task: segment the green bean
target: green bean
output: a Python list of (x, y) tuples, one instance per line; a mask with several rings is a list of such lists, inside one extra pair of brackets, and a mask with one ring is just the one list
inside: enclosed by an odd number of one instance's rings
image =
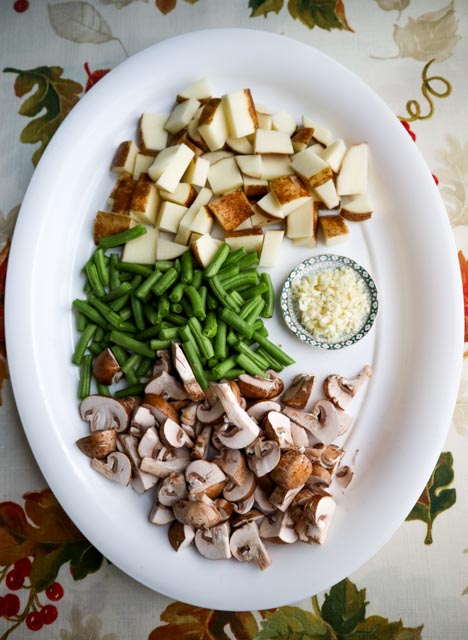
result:
[(264, 299), (260, 298), (257, 303), (256, 307), (252, 309), (249, 313), (245, 318), (245, 321), (249, 324), (254, 324), (259, 316), (260, 316), (262, 311), (266, 304)]
[(119, 257), (117, 253), (113, 253), (110, 255), (109, 266), (109, 283), (110, 289), (114, 289), (118, 287), (121, 283), (119, 273), (117, 267), (119, 261)]
[(284, 366), (274, 358), (261, 347), (256, 350), (256, 354), (257, 354), (263, 357), (268, 363), (268, 368), (270, 368), (277, 372), (281, 372), (284, 368)]
[(261, 283), (267, 284), (267, 290), (264, 295), (265, 304), (265, 308), (263, 310), (262, 316), (266, 318), (270, 318), (273, 316), (275, 300), (275, 294), (272, 282), (271, 277), (268, 273), (264, 272), (260, 275)]
[(211, 339), (215, 337), (217, 332), (217, 328), (218, 328), (216, 315), (213, 311), (209, 311), (206, 318), (203, 328), (203, 333), (206, 337)]
[(226, 342), (227, 326), (225, 322), (219, 319), (218, 323), (216, 335), (214, 341), (214, 353), (216, 358), (223, 359), (227, 358), (227, 346)]
[(109, 293), (105, 294), (101, 299), (103, 302), (108, 303), (114, 301), (130, 292), (132, 289), (131, 283), (125, 282), (120, 284), (115, 288), (110, 290)]
[(147, 374), (152, 364), (152, 360), (151, 359), (142, 357), (141, 361), (137, 368), (135, 370), (135, 375), (139, 378)]
[(193, 259), (192, 254), (190, 250), (189, 250), (182, 254), (181, 261), (181, 283), (186, 284), (191, 284), (193, 279)]
[(253, 335), (253, 338), (258, 344), (261, 347), (274, 358), (280, 363), (286, 366), (290, 365), (295, 363), (295, 361), (279, 347), (273, 343), (268, 339), (259, 334), (256, 330)]
[(135, 293), (138, 288), (142, 282), (143, 282), (144, 278), (141, 274), (136, 274), (131, 280), (130, 284), (132, 293)]
[(247, 250), (243, 247), (240, 247), (240, 248), (229, 254), (224, 263), (223, 268), (226, 268), (233, 265), (237, 263), (248, 254)]
[(80, 333), (83, 332), (86, 327), (88, 323), (88, 321), (85, 315), (83, 315), (80, 311), (76, 311), (76, 328)]
[(163, 339), (152, 339), (150, 343), (151, 348), (155, 350), (155, 351), (170, 348), (171, 344), (171, 340), (169, 339), (161, 340)]
[(224, 374), (223, 378), (228, 380), (231, 379), (236, 380), (241, 375), (246, 373), (247, 372), (243, 369), (239, 368), (233, 368)]
[(143, 312), (143, 308), (141, 300), (135, 296), (131, 296), (131, 306), (136, 327), (140, 332), (145, 330), (146, 324)]
[(98, 325), (88, 324), (81, 335), (76, 345), (72, 359), (72, 363), (76, 365), (80, 365), (84, 356), (87, 347), (94, 335)]
[(122, 322), (118, 328), (121, 332), (136, 334), (138, 330), (137, 326), (133, 323), (128, 321), (124, 322)]
[(94, 356), (97, 356), (105, 350), (106, 346), (102, 343), (94, 341), (90, 344), (89, 344), (87, 348), (90, 353)]
[(172, 327), (168, 328), (165, 328), (161, 329), (158, 336), (160, 340), (176, 340), (178, 337), (178, 327)]
[(97, 390), (99, 395), (104, 396), (110, 397), (111, 396), (109, 388), (107, 385), (104, 385), (100, 383), (97, 383)]
[(192, 306), (195, 317), (202, 320), (206, 319), (206, 313), (203, 307), (203, 304), (199, 293), (194, 285), (190, 285), (185, 289), (185, 294), (188, 298)]
[(192, 306), (187, 298), (185, 296), (181, 299), (180, 303), (183, 309), (183, 312), (187, 318), (192, 317), (193, 315), (193, 310)]
[(235, 332), (233, 330), (229, 330), (226, 339), (227, 344), (231, 347), (236, 347), (237, 343), (238, 343), (239, 339)]
[(171, 303), (170, 308), (172, 316), (173, 315), (179, 315), (183, 313), (183, 308), (182, 304), (178, 303)]
[(87, 279), (83, 287), (83, 292), (87, 295), (88, 295), (93, 292), (92, 291), (91, 285), (90, 285), (88, 280)]
[(254, 286), (242, 291), (242, 296), (244, 300), (246, 300), (256, 296), (264, 294), (268, 289), (268, 285), (264, 282), (260, 282), (260, 284)]
[(205, 269), (204, 273), (204, 277), (209, 278), (217, 274), (223, 265), (227, 258), (230, 252), (230, 247), (224, 242), (218, 249), (214, 255), (212, 259), (208, 265)]
[(203, 309), (205, 312), (206, 314), (206, 307), (207, 291), (207, 287), (205, 286), (201, 286), (198, 291), (199, 291), (200, 298), (202, 302), (202, 305)]
[(176, 258), (173, 263), (172, 266), (177, 272), (179, 275), (180, 277), (181, 269), (181, 262), (179, 258)]
[(151, 305), (147, 304), (143, 304), (143, 312), (145, 316), (150, 324), (156, 326), (160, 324), (161, 322), (161, 318), (158, 313), (156, 309), (154, 309)]
[(241, 271), (258, 265), (259, 263), (259, 257), (258, 252), (251, 252), (243, 258), (242, 259), (239, 263), (239, 268)]
[(102, 237), (98, 245), (103, 249), (107, 249), (118, 246), (124, 244), (129, 241), (145, 235), (147, 232), (146, 226), (139, 224), (134, 227), (115, 235)]
[(136, 353), (132, 353), (134, 354), (130, 355), (123, 365), (121, 367), (122, 370), (125, 374), (127, 377), (127, 374), (134, 371), (141, 361), (141, 355)]
[(146, 384), (141, 383), (137, 383), (125, 388), (115, 392), (114, 397), (117, 398), (122, 398), (135, 395), (136, 396), (141, 395), (144, 391)]
[(226, 373), (231, 369), (235, 367), (237, 363), (236, 356), (232, 356), (222, 361), (212, 369), (212, 373), (215, 379), (219, 379), (223, 378)]
[(127, 282), (131, 280), (132, 280), (132, 274), (128, 272), (119, 272), (119, 276), (120, 282)]
[(115, 330), (111, 332), (110, 337), (111, 342), (113, 342), (123, 347), (128, 350), (150, 358), (155, 358), (155, 354), (153, 348), (148, 347), (148, 345), (126, 334), (125, 334)]
[(103, 285), (100, 280), (96, 266), (94, 263), (88, 261), (88, 262), (85, 266), (86, 274), (90, 285), (94, 294), (98, 297), (103, 297), (105, 294), (105, 290)]
[(264, 328), (264, 324), (262, 320), (259, 318), (257, 318), (253, 324), (254, 331), (257, 331)]
[(239, 273), (239, 266), (240, 265), (236, 264), (231, 265), (231, 266), (221, 270), (217, 274), (221, 282)]
[(188, 325), (183, 326), (185, 327), (179, 327), (179, 333), (180, 339), (184, 342), (189, 342), (192, 346), (196, 353), (198, 358), (201, 358), (201, 353), (197, 343)]
[(93, 342), (99, 342), (103, 341), (105, 336), (105, 332), (103, 328), (101, 327), (97, 327), (93, 337)]
[(128, 306), (130, 299), (130, 294), (126, 294), (125, 296), (122, 296), (109, 304), (110, 307), (113, 311), (118, 312), (122, 311), (122, 310)]
[(244, 273), (240, 273), (227, 279), (223, 281), (223, 285), (226, 291), (230, 291), (232, 289), (237, 289), (240, 287), (249, 285), (256, 285), (258, 280), (258, 274), (253, 270)]
[(238, 341), (236, 348), (239, 352), (249, 357), (264, 371), (269, 367), (269, 361), (259, 354), (251, 349), (242, 341)]
[(149, 339), (155, 338), (158, 336), (161, 329), (161, 323), (158, 324), (153, 326), (135, 335), (135, 339), (142, 341), (151, 340)]
[(218, 276), (215, 276), (209, 280), (210, 287), (213, 293), (218, 300), (221, 305), (227, 307), (233, 311), (237, 313), (240, 311), (240, 307), (239, 303), (234, 300), (231, 294), (228, 293), (224, 288)]
[(215, 297), (213, 297), (208, 291), (207, 293), (206, 302), (206, 306), (208, 310), (216, 310), (218, 307), (218, 303)]
[(159, 260), (161, 261), (156, 261), (156, 269), (162, 272), (165, 272), (169, 270), (169, 269), (173, 267), (173, 262), (170, 260)]
[(242, 353), (236, 356), (236, 363), (242, 368), (249, 374), (255, 376), (260, 376), (265, 377), (264, 370), (260, 367), (258, 365), (255, 360), (246, 354)]
[(233, 298), (231, 299), (241, 308), (244, 303), (244, 300), (240, 293), (237, 291), (235, 290), (229, 293), (229, 295)]
[(169, 296), (170, 301), (175, 303), (179, 303), (181, 300), (185, 290), (186, 286), (187, 285), (182, 282), (178, 282), (174, 287), (170, 293)]
[(220, 316), (230, 327), (243, 336), (249, 339), (251, 339), (254, 332), (253, 326), (248, 324), (245, 320), (243, 320), (235, 313), (230, 310), (231, 309), (224, 308), (221, 312)]
[(184, 318), (183, 318), (178, 314), (171, 312), (166, 315), (165, 319), (173, 325), (177, 326), (183, 326), (188, 321)]
[(198, 269), (194, 269), (193, 277), (191, 285), (197, 290), (201, 286), (203, 274), (202, 270)]
[(158, 315), (162, 318), (166, 317), (170, 312), (170, 305), (168, 297), (166, 295), (162, 295), (159, 299), (157, 303), (157, 309)]
[(131, 307), (125, 306), (127, 307), (123, 308), (120, 312), (120, 316), (123, 322), (130, 320), (133, 316), (133, 312)]
[(188, 324), (192, 333), (201, 353), (202, 357), (207, 360), (214, 357), (214, 352), (213, 347), (210, 340), (205, 336), (203, 334), (201, 325), (196, 317), (193, 317), (188, 320)]
[(79, 399), (83, 399), (90, 394), (92, 371), (92, 365), (93, 357), (90, 353), (82, 357), (80, 368), (80, 380), (78, 392)]
[(178, 280), (179, 276), (177, 272), (174, 268), (170, 268), (172, 269), (167, 270), (164, 274), (157, 282), (152, 288), (153, 293), (158, 296), (163, 294)]
[(206, 366), (212, 369), (213, 368), (219, 363), (219, 361), (216, 357), (212, 357), (214, 358), (210, 358), (206, 363)]
[(104, 317), (108, 324), (114, 328), (119, 328), (122, 323), (122, 320), (119, 314), (117, 313), (107, 305), (94, 296), (90, 295), (88, 298), (89, 303)]
[(157, 271), (152, 272), (150, 276), (145, 279), (138, 287), (135, 292), (135, 295), (142, 300), (146, 300), (151, 292), (153, 287), (163, 276), (161, 271), (157, 270)]
[(75, 299), (72, 304), (79, 311), (94, 324), (98, 325), (107, 330), (107, 324), (106, 320), (102, 317), (100, 313), (87, 302), (83, 300)]
[(261, 300), (261, 296), (256, 296), (246, 301), (241, 309), (239, 316), (240, 318), (245, 319), (249, 314), (257, 305), (258, 301)]
[(155, 270), (150, 267), (145, 265), (133, 263), (125, 262), (119, 262), (116, 267), (119, 272), (124, 272), (133, 274), (140, 275), (145, 278), (149, 277)]
[(111, 350), (121, 368), (128, 358), (128, 355), (126, 350), (122, 347), (116, 344), (111, 347)]
[(205, 389), (208, 385), (208, 380), (204, 371), (201, 363), (193, 346), (191, 342), (183, 342), (182, 345), (183, 350), (196, 378), (202, 389)]
[(98, 276), (103, 286), (104, 287), (108, 287), (110, 282), (109, 272), (107, 268), (106, 262), (106, 258), (102, 249), (103, 248), (98, 248), (94, 254), (94, 263), (96, 267)]

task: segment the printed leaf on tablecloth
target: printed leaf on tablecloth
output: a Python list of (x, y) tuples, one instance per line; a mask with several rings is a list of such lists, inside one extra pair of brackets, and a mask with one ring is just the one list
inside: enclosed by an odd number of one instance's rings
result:
[(440, 191), (445, 203), (449, 217), (452, 226), (463, 225), (468, 225), (468, 142), (463, 142), (455, 136), (450, 134), (446, 136), (446, 148), (437, 151), (437, 156), (442, 165), (438, 168), (437, 172), (440, 182)]
[(394, 622), (389, 622), (388, 619), (378, 616), (371, 616), (364, 621), (358, 624), (353, 632), (346, 634), (346, 640), (418, 640), (421, 636), (422, 626), (417, 628), (410, 629), (404, 628), (401, 620)]
[[(161, 620), (169, 624), (153, 629), (147, 640), (182, 640), (186, 638), (193, 638), (197, 640), (227, 640), (233, 637), (237, 640), (252, 640), (259, 629), (253, 614), (246, 612), (238, 612), (216, 611), (193, 606), (178, 602), (175, 602), (167, 607), (161, 615)], [(225, 632), (226, 626), (229, 630), (229, 635)]]
[(79, 99), (79, 95), (83, 90), (82, 85), (70, 79), (62, 78), (63, 68), (44, 66), (29, 70), (23, 70), (5, 67), (4, 72), (18, 74), (15, 83), (15, 95), (21, 98), (36, 88), (36, 91), (26, 98), (19, 110), (19, 114), (34, 119), (29, 122), (23, 130), (20, 137), (21, 142), (31, 144), (41, 143), (32, 156), (33, 165), (36, 165), (50, 140), (58, 127)]
[(368, 603), (365, 599), (366, 593), (365, 589), (359, 590), (350, 580), (346, 579), (331, 588), (330, 593), (325, 595), (325, 599), (321, 609), (322, 616), (333, 628), (338, 634), (345, 634), (353, 631), (358, 623), (364, 621), (365, 617), (366, 607)]
[(297, 639), (306, 640), (336, 640), (337, 636), (327, 623), (319, 616), (294, 606), (285, 606), (274, 612), (267, 612), (265, 620), (262, 620), (262, 629), (259, 634), (255, 637), (255, 640), (293, 640)]
[(404, 57), (410, 57), (416, 60), (427, 61), (433, 59), (440, 62), (452, 55), (454, 49), (460, 38), (457, 32), (458, 26), (458, 21), (455, 15), (455, 9), (453, 0), (448, 5), (437, 11), (425, 13), (416, 19), (409, 18), (405, 27), (395, 25), (393, 34), (395, 41), (399, 48), (399, 56)]
[(411, 0), (376, 0), (376, 1), (380, 8), (386, 11), (396, 10), (400, 12), (409, 6)]
[(92, 4), (82, 1), (70, 1), (52, 5), (48, 4), (48, 12), (50, 23), (57, 35), (63, 38), (76, 43), (88, 43), (99, 44), (115, 40), (110, 26), (102, 16)]
[(432, 529), (434, 520), (439, 514), (453, 506), (456, 501), (456, 490), (453, 488), (445, 488), (454, 480), (453, 463), (453, 455), (449, 452), (443, 452), (440, 455), (435, 468), (424, 490), (406, 520), (420, 520), (427, 524), (427, 531), (425, 540), (425, 544), (432, 544), (433, 540), (432, 535)]
[(326, 30), (337, 29), (354, 31), (349, 25), (346, 18), (344, 5), (342, 0), (288, 0), (288, 9), (291, 15), (294, 19), (298, 19), (305, 25), (310, 28), (317, 26)]
[(279, 13), (279, 11), (283, 8), (284, 0), (249, 0), (249, 5), (248, 5), (251, 10), (250, 17), (267, 16), (271, 12)]

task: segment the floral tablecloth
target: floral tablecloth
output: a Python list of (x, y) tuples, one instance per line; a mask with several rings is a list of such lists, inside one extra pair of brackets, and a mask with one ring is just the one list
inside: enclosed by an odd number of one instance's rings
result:
[(21, 201), (35, 167), (54, 132), (75, 104), (102, 76), (128, 56), (160, 40), (190, 30), (226, 26), (257, 28), (293, 37), (326, 52), (355, 72), (384, 98), (423, 153), (444, 199), (457, 244), (465, 295), (465, 315), (468, 319), (468, 87), (466, 78), (468, 55), (468, 2), (464, 0), (72, 0), (1, 0), (0, 5), (0, 292), (2, 296), (0, 313), (0, 639), (122, 640), (204, 639), (398, 639), (467, 640), (468, 628), (468, 363), (464, 367), (456, 409), (444, 449), (421, 497), (396, 534), (367, 565), (327, 591), (278, 610), (235, 613), (206, 610), (170, 600), (139, 585), (106, 561), (86, 540), (61, 509), (38, 470), (22, 430), (8, 378), (8, 366), (3, 329), (3, 297), (10, 242)]

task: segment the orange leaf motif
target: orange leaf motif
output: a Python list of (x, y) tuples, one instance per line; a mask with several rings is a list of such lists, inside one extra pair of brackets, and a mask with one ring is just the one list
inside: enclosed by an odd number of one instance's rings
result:
[(464, 256), (462, 250), (458, 251), (458, 255), (461, 273), (463, 291), (464, 305), (465, 331), (464, 336), (465, 342), (468, 342), (468, 262)]

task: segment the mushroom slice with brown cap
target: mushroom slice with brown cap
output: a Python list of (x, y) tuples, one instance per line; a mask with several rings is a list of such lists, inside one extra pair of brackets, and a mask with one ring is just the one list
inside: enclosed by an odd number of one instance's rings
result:
[(338, 437), (341, 427), (338, 411), (334, 405), (329, 400), (320, 400), (315, 403), (314, 410), (310, 413), (305, 412), (291, 407), (285, 406), (282, 412), (292, 420), (304, 428), (322, 443), (327, 445), (332, 443)]
[(323, 383), (323, 389), (325, 394), (339, 409), (346, 410), (362, 385), (372, 376), (372, 368), (367, 364), (354, 379), (348, 379), (336, 374), (328, 376)]
[(131, 421), (131, 425), (130, 429), (135, 430), (130, 435), (137, 435), (142, 436), (146, 430), (156, 425), (156, 420), (154, 416), (149, 409), (143, 406), (139, 406), (133, 413)]
[(206, 503), (201, 501), (197, 501), (181, 500), (173, 505), (173, 512), (176, 519), (181, 523), (190, 525), (197, 529), (200, 528), (209, 528), (215, 526), (221, 522), (221, 515), (215, 506)]
[(158, 434), (155, 427), (149, 427), (145, 432), (141, 438), (138, 444), (137, 451), (140, 458), (149, 457), (155, 457), (155, 453), (161, 449), (162, 445)]
[(247, 464), (257, 477), (261, 477), (271, 472), (277, 465), (281, 457), (280, 448), (277, 442), (261, 438), (257, 438), (250, 447), (246, 448)]
[(268, 370), (266, 373), (267, 377), (254, 376), (247, 374), (241, 374), (237, 381), (241, 394), (247, 398), (258, 399), (269, 399), (280, 395), (283, 390), (284, 386), (282, 379), (273, 370)]
[(213, 499), (220, 495), (226, 483), (226, 477), (222, 470), (213, 462), (209, 462), (205, 460), (197, 460), (190, 463), (185, 472), (185, 477), (188, 487), (190, 498), (197, 499), (197, 495), (204, 494)]
[(307, 433), (305, 429), (292, 421), (291, 422), (291, 434), (294, 445), (297, 449), (303, 450), (309, 446), (309, 438)]
[(162, 396), (155, 394), (145, 394), (143, 401), (143, 406), (149, 410), (159, 424), (163, 424), (167, 417), (177, 423), (178, 421), (178, 413)]
[(245, 500), (233, 503), (234, 507), (234, 511), (239, 514), (245, 514), (253, 509), (255, 502), (255, 498), (253, 493), (252, 495), (245, 499)]
[(253, 419), (240, 406), (229, 383), (217, 383), (212, 385), (217, 395), (223, 406), (228, 418), (234, 427), (224, 432), (218, 434), (219, 440), (221, 444), (229, 448), (240, 449), (250, 445), (256, 438), (259, 434), (260, 428)]
[(187, 393), (182, 385), (172, 376), (166, 371), (162, 371), (158, 375), (148, 382), (145, 388), (145, 394), (155, 394), (160, 396), (167, 400), (186, 400), (188, 397)]
[(207, 456), (211, 436), (212, 432), (212, 427), (209, 425), (205, 425), (198, 435), (197, 434), (194, 447), (191, 454), (192, 459), (197, 459), (201, 460), (206, 458)]
[(140, 468), (141, 459), (138, 453), (138, 444), (139, 442), (137, 438), (128, 434), (120, 434), (117, 440), (118, 446), (131, 460), (133, 472), (132, 487), (137, 493), (142, 493), (154, 487), (157, 481), (155, 477)]
[(281, 544), (288, 544), (296, 542), (298, 536), (294, 528), (294, 523), (288, 510), (284, 512), (277, 512), (271, 516), (265, 518), (262, 522), (259, 529), (259, 534), (262, 539), (272, 543)]
[(261, 487), (257, 485), (254, 494), (254, 504), (265, 514), (271, 514), (276, 511), (276, 507), (272, 505), (269, 499), (269, 495), (267, 491)]
[(161, 525), (166, 525), (174, 521), (175, 517), (171, 508), (165, 506), (160, 504), (156, 499), (149, 515), (149, 519), (152, 524)]
[(312, 470), (310, 475), (306, 482), (306, 486), (312, 490), (317, 493), (321, 493), (322, 489), (326, 490), (330, 486), (332, 478), (331, 470), (324, 467), (318, 462), (314, 462), (312, 465)]
[(105, 458), (111, 453), (116, 450), (116, 432), (113, 428), (108, 430), (98, 431), (77, 440), (76, 443), (79, 449), (86, 455), (91, 458), (96, 458), (100, 459)]
[(197, 411), (200, 403), (195, 402), (191, 402), (180, 410), (180, 420), (181, 424), (188, 426), (194, 427), (196, 423), (197, 419)]
[(185, 525), (175, 520), (171, 524), (168, 531), (168, 539), (173, 549), (177, 552), (189, 546), (195, 538), (195, 529), (189, 525)]
[(302, 487), (307, 480), (312, 470), (312, 465), (307, 456), (297, 451), (290, 449), (283, 453), (278, 464), (271, 474), (271, 478), (282, 488), (287, 490)]
[(182, 349), (179, 344), (173, 342), (171, 347), (172, 351), (172, 356), (174, 365), (182, 381), (184, 387), (189, 397), (193, 401), (199, 401), (203, 400), (205, 396), (204, 392), (196, 379), (192, 369)]
[(307, 542), (316, 542), (321, 544), (325, 542), (330, 523), (336, 508), (336, 504), (331, 496), (314, 496), (311, 501), (305, 505), (303, 517), (308, 526), (305, 534)]
[(257, 524), (254, 522), (250, 522), (237, 529), (232, 533), (230, 540), (230, 547), (232, 555), (239, 561), (255, 561), (262, 571), (270, 566), (271, 560), (263, 543), (260, 538)]
[(80, 407), (80, 414), (82, 419), (90, 423), (90, 431), (93, 432), (111, 429), (115, 429), (118, 432), (123, 432), (128, 428), (129, 422), (129, 413), (125, 407), (117, 400), (110, 397), (98, 395), (90, 395), (82, 400)]
[(91, 459), (91, 467), (96, 471), (107, 478), (124, 486), (126, 486), (130, 483), (132, 467), (130, 459), (124, 453), (118, 452), (112, 452), (107, 457), (106, 462), (96, 458)]
[(158, 478), (164, 478), (168, 476), (173, 472), (180, 473), (184, 472), (186, 468), (190, 463), (190, 459), (186, 458), (178, 458), (170, 460), (156, 460), (146, 457), (141, 460), (140, 469), (145, 472), (153, 475)]
[(320, 424), (317, 418), (317, 416), (311, 413), (307, 412), (287, 406), (284, 406), (282, 412), (285, 415), (290, 418), (290, 420), (294, 422), (303, 428), (309, 433), (314, 435), (314, 431), (320, 429)]
[(170, 374), (172, 372), (173, 368), (171, 356), (169, 349), (162, 350), (158, 350), (156, 353), (157, 357), (152, 370), (152, 375), (156, 376), (162, 372), (166, 372)]
[(195, 536), (195, 545), (199, 552), (206, 558), (215, 560), (231, 558), (230, 542), (229, 538), (230, 534), (230, 527), (229, 522), (224, 522), (213, 527), (206, 529), (197, 529)]
[(141, 404), (141, 396), (127, 396), (119, 399), (119, 403), (124, 407), (130, 417), (136, 410)]
[(261, 400), (251, 405), (247, 410), (247, 414), (259, 423), (261, 422), (266, 415), (270, 412), (280, 412), (281, 408), (280, 404), (272, 400)]
[(223, 406), (219, 399), (216, 399), (215, 403), (211, 406), (205, 403), (198, 405), (197, 414), (197, 419), (202, 423), (211, 425), (218, 424), (222, 421), (225, 414), (225, 411)]
[(311, 396), (314, 387), (315, 377), (311, 375), (304, 374), (300, 374), (295, 377), (292, 384), (283, 394), (281, 398), (282, 403), (297, 409), (305, 409), (306, 406)]
[(345, 453), (343, 449), (336, 445), (332, 444), (324, 448), (322, 452), (320, 460), (323, 466), (330, 469), (333, 473), (333, 471)]
[(160, 504), (168, 507), (172, 507), (177, 502), (186, 498), (187, 496), (187, 486), (185, 480), (184, 475), (180, 473), (173, 473), (162, 480), (158, 487), (158, 500)]
[(118, 362), (110, 348), (107, 348), (96, 357), (93, 364), (93, 374), (97, 382), (104, 385), (111, 385), (117, 383), (122, 378), (123, 373)]
[(244, 455), (241, 451), (234, 449), (223, 449), (213, 460), (217, 465), (226, 475), (234, 485), (240, 486), (245, 484), (250, 475)]
[(177, 422), (171, 419), (166, 419), (160, 429), (160, 435), (166, 445), (173, 448), (180, 448), (186, 446), (193, 447), (193, 442)]
[(242, 485), (236, 485), (231, 481), (226, 484), (223, 491), (223, 497), (230, 502), (240, 502), (245, 500), (254, 494), (256, 483), (254, 474), (250, 471), (249, 471), (245, 481)]
[(234, 511), (234, 504), (228, 501), (223, 498), (219, 498), (214, 501), (214, 505), (219, 511), (221, 516), (221, 520), (224, 521), (229, 520)]
[(269, 502), (279, 510), (283, 512), (287, 510), (290, 506), (293, 500), (302, 488), (302, 486), (292, 489), (287, 490), (279, 486), (277, 486), (269, 497)]
[(253, 521), (255, 521), (259, 527), (265, 516), (261, 511), (256, 509), (252, 509), (242, 514), (238, 513), (232, 517), (231, 524), (234, 529), (238, 527)]
[(281, 413), (271, 411), (266, 416), (262, 425), (268, 439), (272, 440), (278, 443), (279, 446), (282, 450), (294, 447), (294, 442), (291, 433), (291, 425), (289, 417)]
[(344, 466), (339, 468), (335, 475), (336, 480), (341, 487), (345, 488), (349, 485), (353, 478), (354, 473), (348, 465), (344, 465)]

